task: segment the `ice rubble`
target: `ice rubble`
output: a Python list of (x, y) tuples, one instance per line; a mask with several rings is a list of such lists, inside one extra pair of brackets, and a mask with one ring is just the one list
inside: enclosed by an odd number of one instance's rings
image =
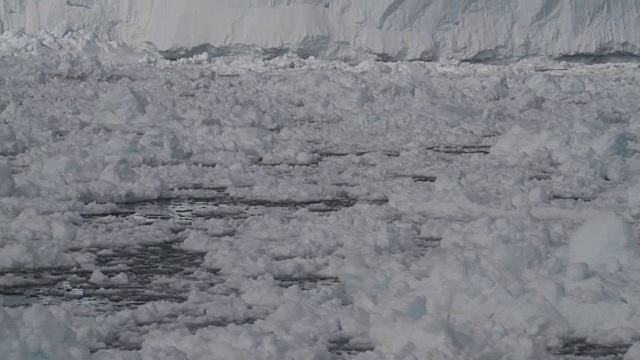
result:
[[(289, 358), (330, 358), (323, 335), (346, 332), (367, 337), (376, 350), (355, 356), (362, 359), (554, 359), (546, 349), (565, 336), (585, 337), (597, 343), (630, 344), (640, 341), (640, 290), (636, 232), (640, 209), (637, 66), (624, 65), (589, 66), (564, 64), (557, 72), (523, 65), (502, 66), (364, 62), (356, 66), (293, 57), (256, 62), (199, 57), (174, 63), (160, 60), (110, 66), (84, 53), (74, 57), (74, 34), (60, 39), (3, 36), (2, 48), (18, 44), (0, 59), (4, 68), (2, 96), (11, 100), (0, 116), (11, 132), (0, 178), (6, 192), (0, 197), (0, 269), (73, 266), (90, 271), (94, 284), (126, 284), (127, 277), (103, 273), (91, 255), (68, 254), (70, 248), (129, 246), (173, 238), (166, 224), (140, 225), (131, 220), (88, 228), (78, 213), (117, 205), (100, 203), (156, 199), (176, 189), (205, 181), (227, 185), (230, 196), (279, 200), (304, 200), (327, 196), (389, 196), (388, 206), (361, 204), (319, 217), (302, 208), (283, 217), (276, 213), (239, 220), (201, 220), (182, 242), (182, 248), (205, 251), (204, 265), (237, 282), (239, 294), (227, 298), (195, 288), (180, 305), (157, 300), (133, 310), (114, 310), (106, 316), (97, 310), (70, 305), (0, 310), (0, 330), (9, 332), (8, 341), (28, 358), (36, 352), (52, 359), (88, 358), (86, 347), (94, 349), (93, 359), (132, 359)], [(176, 306), (204, 322), (209, 314), (235, 314), (264, 306), (273, 311), (253, 324), (205, 327), (192, 332), (180, 327), (141, 333), (141, 328), (170, 320)], [(316, 271), (321, 268), (340, 280), (340, 287), (307, 292), (295, 286), (281, 290), (273, 277)], [(494, 144), (489, 154), (447, 157), (430, 145), (462, 143), (487, 140)], [(140, 338), (141, 350), (101, 349), (119, 333)], [(416, 255), (415, 240), (441, 235), (440, 247)], [(317, 160), (318, 148), (355, 152)], [(436, 174), (435, 183), (412, 181), (415, 174)], [(52, 333), (50, 323), (66, 330)], [(638, 352), (636, 343), (627, 358)], [(369, 151), (357, 156), (359, 147)], [(18, 280), (4, 276), (4, 283)]]
[(8, 163), (4, 160), (0, 160), (0, 196), (7, 196), (12, 195), (15, 189), (15, 182), (11, 173), (11, 169)]
[(344, 59), (368, 57), (401, 60), (420, 59), (424, 60), (455, 59), (482, 61), (509, 60), (532, 56), (617, 55), (640, 55), (640, 0), (433, 0), (191, 0), (170, 2), (162, 0), (4, 0), (0, 10), (1, 30), (25, 30), (31, 34), (44, 29), (63, 34), (70, 30), (94, 30), (101, 36), (125, 43), (138, 49), (154, 47), (177, 57), (182, 50), (188, 52), (208, 49), (219, 54), (241, 53), (259, 48), (274, 56), (290, 49), (303, 56)]
[[(32, 360), (36, 359), (49, 360), (59, 360), (63, 359), (74, 360), (89, 360), (91, 356), (88, 348), (79, 341), (76, 334), (68, 325), (69, 319), (65, 312), (54, 309), (47, 309), (39, 304), (28, 309), (18, 309), (0, 308), (0, 346), (3, 359), (22, 360)], [(0, 306), (3, 301), (0, 297)]]
[(604, 267), (609, 269), (614, 272), (621, 271), (625, 267), (629, 267), (638, 257), (638, 244), (632, 227), (623, 219), (614, 214), (603, 214), (603, 215), (590, 220), (580, 227), (572, 236), (570, 240), (568, 252), (569, 255), (568, 262), (572, 264), (577, 263), (583, 263), (588, 265), (588, 267)]

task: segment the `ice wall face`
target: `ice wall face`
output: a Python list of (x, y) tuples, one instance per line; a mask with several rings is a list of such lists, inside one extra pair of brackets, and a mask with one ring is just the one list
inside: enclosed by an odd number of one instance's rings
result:
[(558, 57), (575, 55), (640, 54), (640, 0), (179, 0), (2, 0), (0, 15), (3, 30), (25, 29), (29, 34), (43, 30), (94, 30), (102, 36), (125, 43), (136, 48), (152, 46), (162, 51), (192, 49), (206, 44), (223, 53), (243, 52), (251, 49), (292, 50), (304, 56), (347, 59), (371, 56), (401, 60), (419, 59), (426, 60), (450, 59), (473, 60), (501, 59), (512, 60), (530, 56)]

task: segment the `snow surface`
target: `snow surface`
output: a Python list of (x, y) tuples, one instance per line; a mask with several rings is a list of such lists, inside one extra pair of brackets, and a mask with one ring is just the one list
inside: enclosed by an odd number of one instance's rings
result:
[(640, 54), (640, 0), (374, 0), (189, 0), (177, 1), (155, 0), (3, 0), (0, 10), (1, 31), (25, 29), (30, 35), (46, 29), (61, 35), (70, 30), (90, 30), (102, 37), (125, 43), (137, 49), (156, 49), (167, 52), (167, 56), (178, 56), (183, 52), (208, 50), (215, 54), (231, 54), (260, 50), (266, 57), (291, 50), (303, 57), (314, 56), (319, 58), (346, 59), (369, 57), (397, 60), (435, 60), (454, 59), (480, 61), (507, 61), (527, 57), (555, 57), (579, 55), (611, 55), (624, 56)]
[[(636, 359), (640, 340), (640, 265), (637, 240), (640, 218), (639, 72), (636, 64), (520, 63), (505, 66), (365, 61), (355, 64), (287, 55), (268, 60), (200, 55), (174, 62), (121, 48), (85, 32), (70, 32), (61, 37), (46, 33), (4, 33), (0, 38), (0, 298), (0, 349), (12, 359), (341, 359), (563, 359), (558, 353), (571, 340), (615, 350), (619, 358)], [(54, 23), (57, 2), (4, 2), (15, 23), (34, 21), (8, 5), (40, 6), (41, 24)], [(101, 2), (71, 2), (76, 15), (108, 8)], [(127, 2), (122, 17), (135, 13), (138, 6)], [(562, 19), (562, 9), (573, 2), (558, 2), (557, 16)], [(134, 38), (124, 24), (118, 36)], [(315, 11), (316, 7), (297, 5), (300, 11)], [(596, 20), (598, 10), (585, 5)]]

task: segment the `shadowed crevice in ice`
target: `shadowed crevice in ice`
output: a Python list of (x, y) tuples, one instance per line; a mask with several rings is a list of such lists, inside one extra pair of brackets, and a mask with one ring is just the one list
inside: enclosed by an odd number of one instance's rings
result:
[(441, 237), (418, 237), (415, 241), (415, 246), (413, 249), (412, 254), (415, 256), (420, 257), (424, 256), (428, 252), (439, 247), (441, 243), (442, 239)]
[[(596, 54), (592, 53), (580, 53), (556, 56), (553, 60), (560, 62), (577, 63), (591, 65), (613, 63), (636, 63), (640, 62), (640, 57), (632, 51), (623, 51), (610, 51), (607, 53)], [(462, 63), (480, 64), (489, 65), (506, 65), (514, 62), (514, 59), (506, 57), (498, 52), (491, 50), (485, 50), (475, 56), (461, 60)], [(528, 58), (524, 57), (519, 60)]]
[(204, 55), (215, 58), (220, 57), (226, 57), (244, 55), (254, 55), (259, 56), (266, 61), (279, 57), (291, 52), (291, 49), (285, 47), (279, 48), (264, 48), (248, 45), (220, 46), (215, 46), (207, 43), (192, 47), (182, 47), (158, 52), (165, 60), (174, 61), (178, 61), (182, 59), (187, 59)]
[(20, 164), (16, 159), (15, 156), (3, 156), (0, 152), (0, 161), (4, 160), (8, 162), (9, 164), (11, 175), (15, 175), (20, 174), (27, 171), (29, 169), (29, 165)]
[(330, 352), (338, 357), (338, 359), (345, 359), (358, 354), (375, 350), (375, 348), (372, 344), (360, 342), (350, 338), (346, 337), (339, 337), (329, 341), (328, 348)]
[(439, 246), (443, 238), (439, 237), (419, 237), (417, 240), (417, 244), (418, 248), (427, 249), (435, 248)]
[(476, 64), (502, 66), (513, 62), (513, 59), (508, 59), (498, 51), (494, 50), (483, 50), (476, 55), (468, 58), (460, 59), (461, 63)]
[(272, 163), (266, 162), (262, 162), (258, 164), (259, 166), (268, 167), (277, 167), (281, 166), (294, 167), (301, 167), (316, 168), (319, 163), (319, 161), (312, 161), (308, 163), (283, 162), (276, 162)]
[(528, 179), (530, 180), (543, 181), (547, 181), (552, 180), (552, 178), (551, 174), (543, 173), (537, 173), (539, 174), (534, 174), (529, 176)]
[[(475, 154), (490, 154), (491, 145), (481, 145), (475, 144), (473, 145), (437, 145), (425, 147), (424, 149), (435, 152), (454, 155)], [(353, 156), (362, 156), (370, 154), (381, 154), (390, 157), (400, 157), (400, 151), (394, 150), (364, 150), (342, 151), (326, 150), (324, 151), (319, 151), (315, 154), (322, 158)]]
[(179, 186), (174, 189), (181, 191), (198, 190), (200, 190), (211, 191), (215, 193), (219, 193), (222, 194), (226, 192), (228, 187), (224, 186), (220, 186), (201, 184), (197, 183), (195, 184), (190, 184), (186, 186)]
[(560, 72), (570, 70), (567, 68), (563, 68), (559, 66), (555, 67), (549, 67), (535, 68), (534, 71), (537, 72), (551, 72), (560, 71)]
[(438, 179), (437, 178), (436, 176), (420, 175), (412, 175), (411, 177), (414, 182), (430, 182), (428, 183), (434, 182)]
[(622, 359), (624, 355), (629, 349), (632, 346), (627, 344), (611, 345), (607, 345), (588, 343), (586, 338), (573, 338), (569, 339), (565, 339), (561, 347), (549, 348), (548, 350), (551, 355), (558, 356), (572, 356), (588, 358), (605, 358), (609, 360)]
[(638, 54), (631, 51), (612, 51), (608, 53), (599, 54), (581, 53), (556, 57), (555, 60), (560, 62), (577, 63), (592, 65), (596, 64), (619, 63), (636, 63), (640, 62), (640, 57)]
[(427, 183), (432, 183), (436, 181), (437, 180), (437, 176), (433, 175), (416, 175), (418, 174), (412, 175), (399, 174), (394, 176), (396, 177), (394, 178), (408, 178), (412, 179), (416, 183), (420, 182)]
[(320, 158), (342, 157), (351, 156), (357, 156), (357, 157), (366, 155), (371, 154), (381, 154), (388, 157), (396, 157), (400, 156), (400, 152), (391, 150), (365, 150), (343, 151), (337, 151), (327, 150), (325, 151), (320, 151), (316, 153)]
[(550, 200), (566, 200), (584, 202), (590, 202), (594, 200), (590, 197), (578, 195), (558, 194), (553, 194), (550, 196)]
[(426, 147), (425, 149), (436, 152), (441, 153), (457, 155), (472, 154), (490, 154), (491, 145), (437, 145), (435, 146)]

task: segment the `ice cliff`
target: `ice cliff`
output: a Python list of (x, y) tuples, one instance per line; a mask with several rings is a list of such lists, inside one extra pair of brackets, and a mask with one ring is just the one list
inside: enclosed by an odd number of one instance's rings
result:
[(204, 49), (224, 54), (260, 50), (275, 55), (292, 50), (302, 56), (345, 59), (361, 58), (369, 56), (392, 60), (433, 60), (456, 59), (473, 61), (498, 60), (514, 60), (526, 57), (557, 57), (581, 55), (640, 55), (640, 0), (1, 0), (0, 17), (2, 31), (24, 29), (28, 34), (42, 31), (92, 30), (99, 35), (137, 48), (156, 49), (172, 57)]

